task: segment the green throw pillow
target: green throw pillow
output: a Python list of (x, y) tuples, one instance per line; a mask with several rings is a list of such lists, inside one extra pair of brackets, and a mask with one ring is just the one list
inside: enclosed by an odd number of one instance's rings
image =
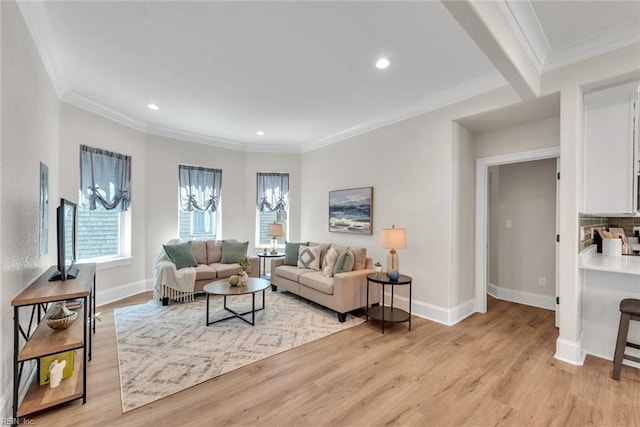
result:
[(336, 261), (334, 268), (334, 274), (352, 271), (354, 263), (354, 254), (348, 247), (339, 255)]
[(198, 265), (195, 257), (193, 251), (191, 244), (189, 242), (180, 244), (172, 245), (163, 245), (165, 252), (170, 260), (175, 264), (177, 269), (188, 267), (195, 267)]
[(298, 259), (299, 255), (299, 247), (304, 244), (300, 243), (296, 243), (286, 242), (285, 245), (285, 255), (283, 263), (285, 265), (297, 266)]
[(242, 242), (228, 241), (224, 240), (222, 244), (222, 250), (221, 263), (226, 264), (236, 263), (247, 256), (248, 244), (250, 242)]

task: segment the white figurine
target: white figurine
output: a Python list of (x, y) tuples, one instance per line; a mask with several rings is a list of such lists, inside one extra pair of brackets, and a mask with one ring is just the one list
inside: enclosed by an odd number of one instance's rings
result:
[(65, 367), (67, 362), (64, 360), (60, 362), (57, 360), (55, 360), (50, 364), (49, 368), (50, 388), (54, 388), (58, 387), (62, 379), (63, 374), (63, 370)]

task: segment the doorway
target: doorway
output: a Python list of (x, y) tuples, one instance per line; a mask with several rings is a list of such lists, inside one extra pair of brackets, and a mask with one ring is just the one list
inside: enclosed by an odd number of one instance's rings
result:
[[(476, 292), (475, 311), (485, 313), (487, 309), (487, 291), (498, 293), (498, 298), (512, 300), (549, 308), (550, 301), (556, 310), (554, 295), (557, 295), (557, 289), (552, 289), (549, 293), (553, 295), (542, 298), (536, 298), (536, 292), (528, 292), (528, 285), (547, 287), (547, 281), (557, 283), (556, 277), (548, 277), (548, 272), (543, 275), (536, 275), (529, 270), (524, 274), (529, 276), (525, 280), (527, 286), (516, 285), (514, 290), (513, 282), (507, 283), (511, 280), (522, 281), (522, 278), (506, 271), (504, 275), (504, 283), (498, 287), (490, 283), (491, 221), (491, 185), (490, 168), (494, 169), (502, 166), (547, 159), (559, 158), (560, 151), (558, 147), (484, 158), (476, 159)], [(513, 219), (504, 217), (500, 219), (500, 226), (507, 236), (515, 232), (522, 231), (530, 224), (522, 223), (527, 221), (527, 207), (519, 206), (513, 214), (518, 216), (518, 223), (514, 224)], [(554, 267), (553, 274), (557, 277), (557, 242), (552, 255)], [(516, 236), (516, 240), (520, 240), (519, 246), (526, 248), (522, 241), (531, 230), (527, 229), (524, 236)], [(556, 224), (558, 202), (553, 204), (557, 207), (553, 224)], [(516, 195), (517, 200), (517, 190), (508, 190)], [(511, 216), (508, 211), (505, 216)], [(556, 201), (558, 196), (556, 192)]]

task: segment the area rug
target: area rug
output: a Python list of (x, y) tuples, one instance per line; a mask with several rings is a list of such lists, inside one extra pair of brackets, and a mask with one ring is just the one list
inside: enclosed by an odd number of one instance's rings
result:
[[(123, 413), (147, 404), (223, 374), (276, 354), (360, 324), (364, 320), (348, 314), (346, 322), (340, 323), (335, 312), (286, 292), (266, 290), (266, 309), (256, 313), (256, 325), (252, 326), (239, 319), (232, 319), (205, 326), (206, 298), (199, 297), (192, 303), (175, 303), (162, 307), (151, 301), (145, 304), (115, 309), (114, 313), (120, 376)], [(222, 307), (222, 297), (210, 297), (210, 319), (215, 320), (229, 315)], [(250, 296), (228, 297), (228, 306), (238, 311), (245, 311), (251, 308)], [(256, 305), (261, 307), (261, 294), (257, 294)]]

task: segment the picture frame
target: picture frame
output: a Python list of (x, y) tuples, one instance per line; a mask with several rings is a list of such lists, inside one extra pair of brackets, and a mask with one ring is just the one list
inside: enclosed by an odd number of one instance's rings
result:
[(329, 231), (356, 234), (366, 234), (371, 235), (373, 228), (372, 218), (373, 206), (373, 187), (362, 187), (349, 189), (329, 191)]

